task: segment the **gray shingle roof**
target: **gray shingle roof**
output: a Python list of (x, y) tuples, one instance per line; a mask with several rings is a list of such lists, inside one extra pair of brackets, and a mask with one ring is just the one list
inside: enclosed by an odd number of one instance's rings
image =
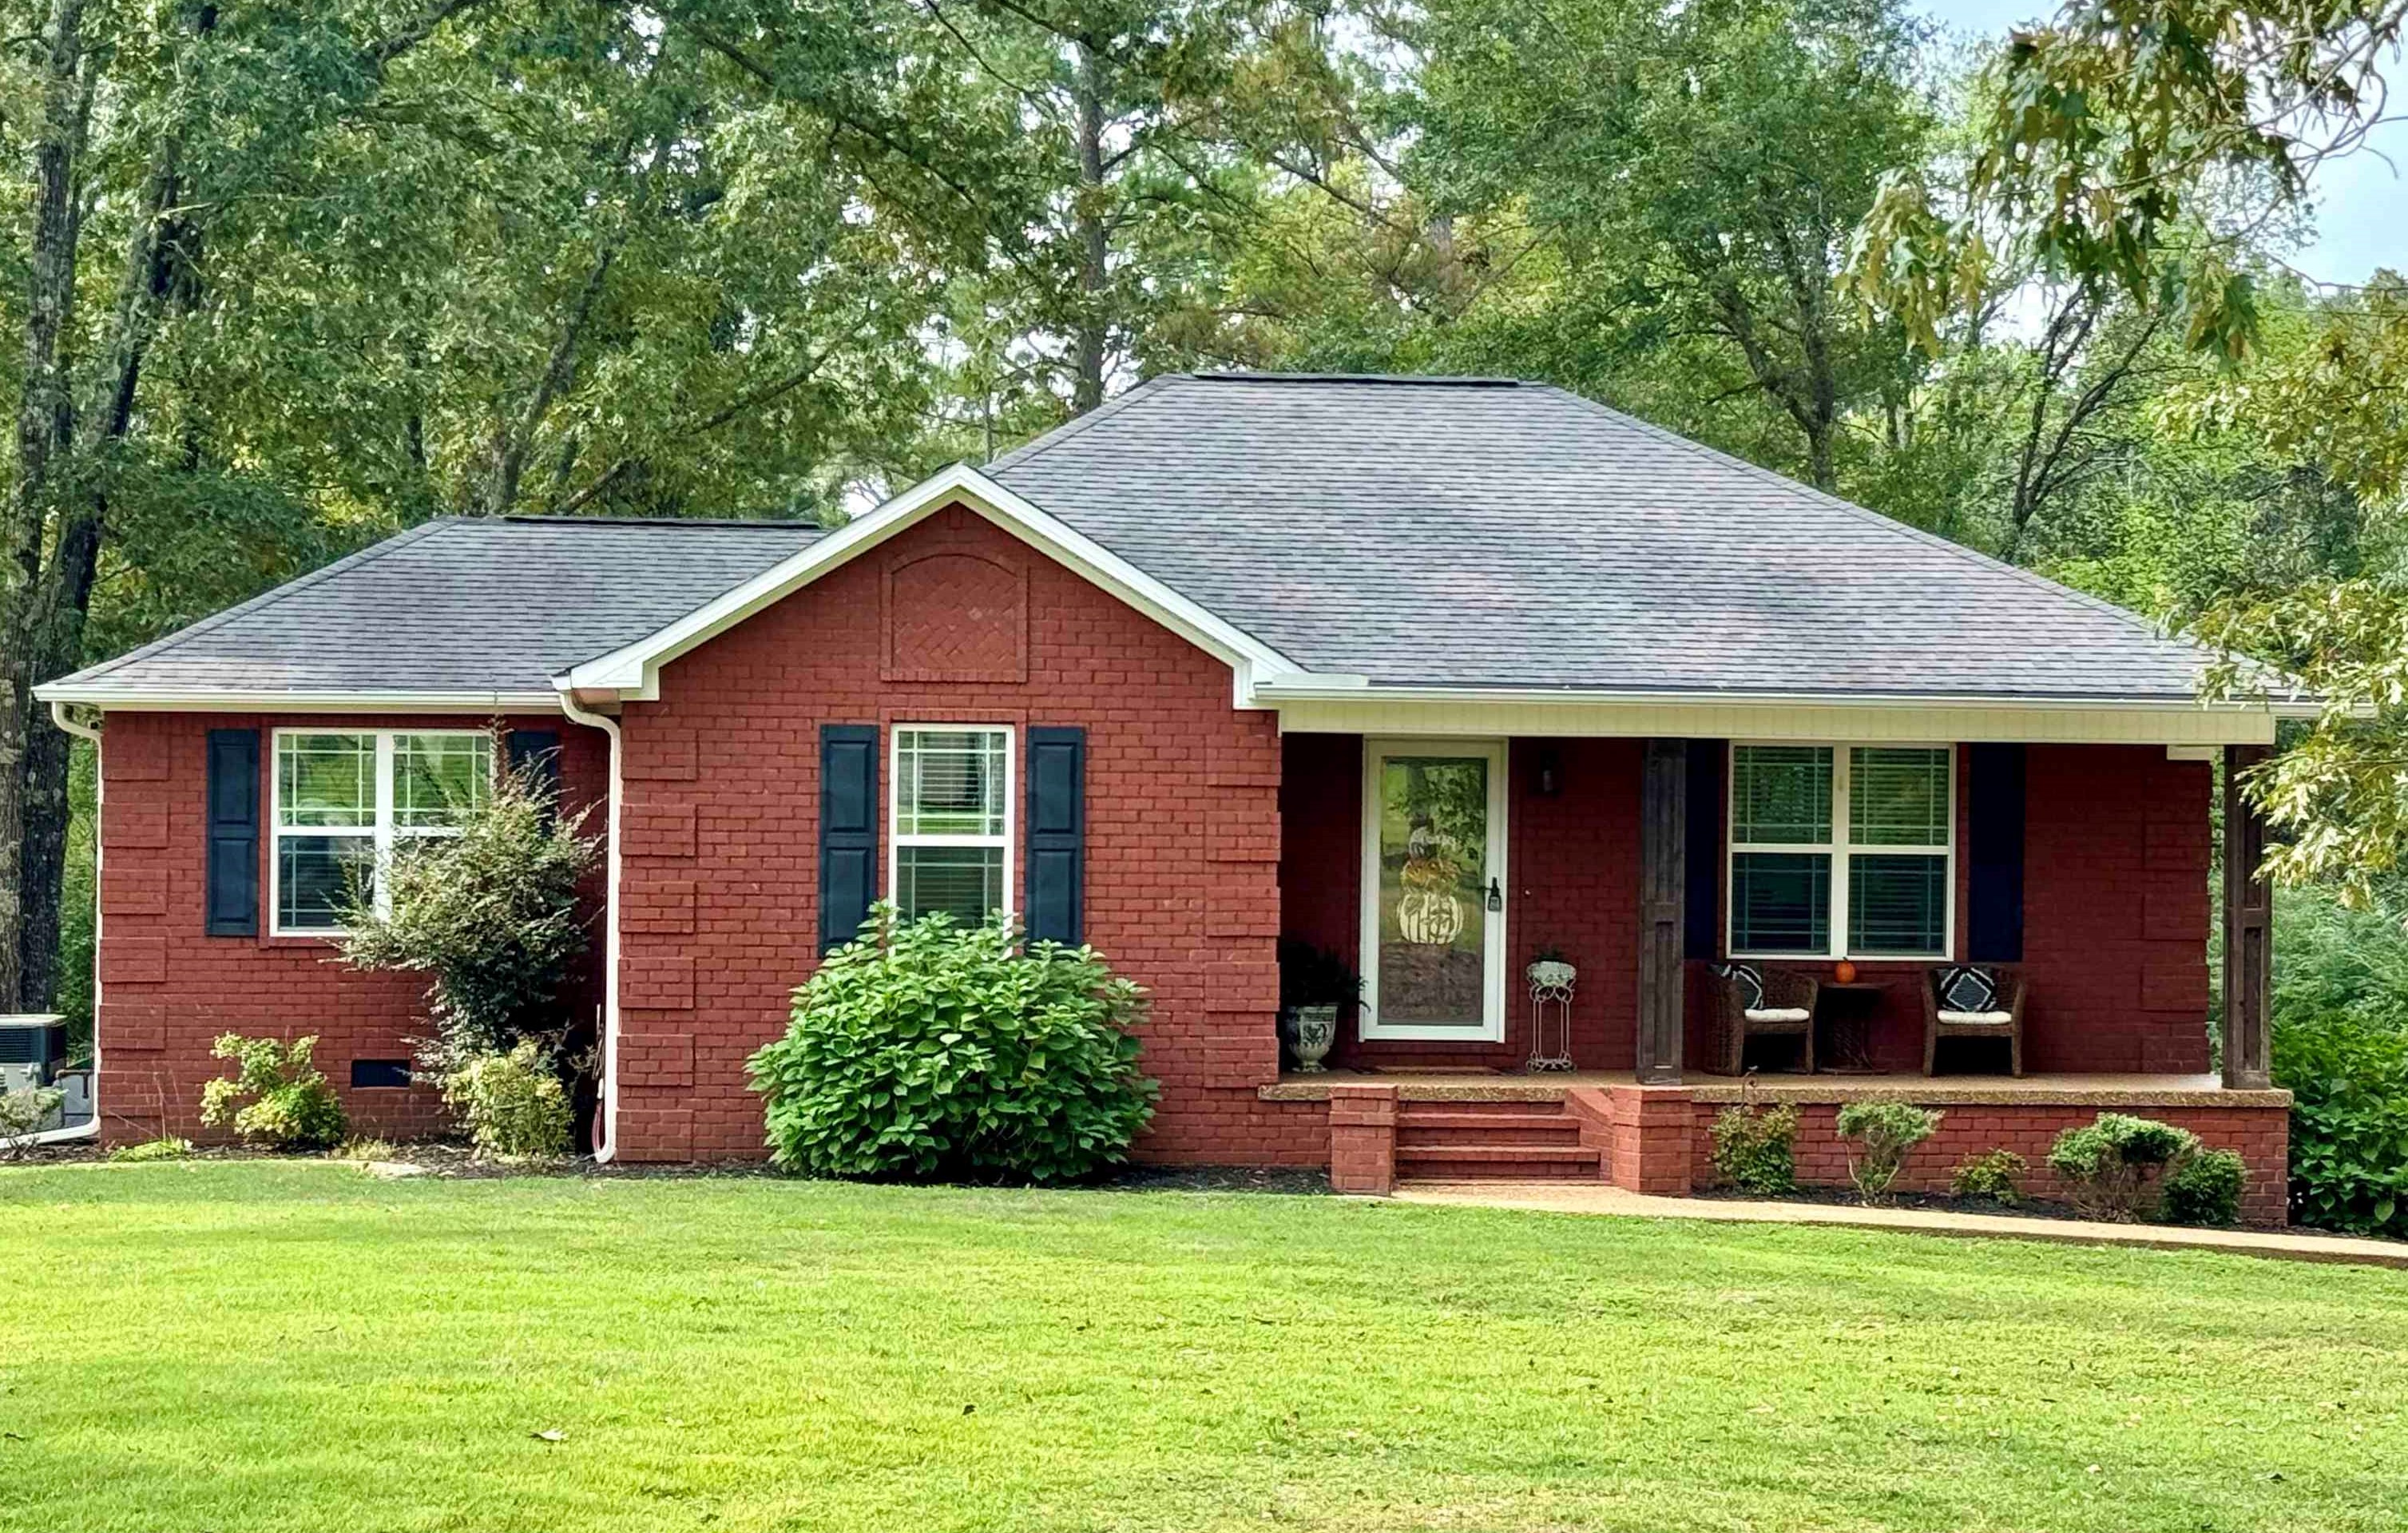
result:
[[(1375, 685), (1555, 688), (1694, 695), (2186, 699), (2205, 654), (2126, 612), (1551, 387), (1491, 380), (1175, 375), (1156, 380), (990, 466), (990, 477), (1310, 671), (1367, 675)], [(821, 534), (806, 524), (509, 518), (434, 522), (64, 682), (81, 695), (379, 692), (540, 694), (567, 666), (642, 638), (799, 550)]]
[(1559, 687), (1636, 692), (2187, 698), (2204, 653), (2128, 613), (1562, 391), (1507, 381), (1221, 376), (1161, 378), (989, 466), (991, 477), (1311, 670), (1368, 675), (1375, 684)]
[(90, 694), (321, 693), (367, 692), (552, 694), (551, 677), (578, 661), (638, 639), (798, 551), (824, 532), (808, 523), (503, 518), (432, 521), (61, 683)]

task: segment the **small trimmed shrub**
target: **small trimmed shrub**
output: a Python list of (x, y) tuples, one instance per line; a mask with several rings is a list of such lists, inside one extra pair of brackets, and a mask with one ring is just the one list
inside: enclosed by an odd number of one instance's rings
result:
[(2229, 1226), (2238, 1223), (2246, 1177), (2245, 1162), (2239, 1153), (2229, 1149), (2202, 1149), (2169, 1171), (2162, 1183), (2162, 1214), (2168, 1221), (2183, 1225)]
[(797, 992), (790, 1030), (748, 1061), (752, 1088), (765, 1097), (767, 1137), (775, 1164), (786, 1169), (847, 1177), (1068, 1182), (1120, 1161), (1151, 1117), (1157, 1086), (1137, 1068), (1144, 994), (1090, 950), (1039, 942), (1023, 949), (1019, 927), (1003, 915), (968, 928), (939, 913), (907, 922), (881, 904), (862, 938), (832, 953)]
[(1720, 1181), (1757, 1196), (1780, 1196), (1795, 1191), (1794, 1146), (1799, 1122), (1797, 1108), (1784, 1104), (1761, 1110), (1744, 1103), (1724, 1109), (1712, 1125), (1713, 1164)]
[(2145, 1218), (2155, 1213), (2161, 1181), (2200, 1151), (2200, 1140), (2191, 1131), (2154, 1120), (2111, 1112), (2100, 1114), (2092, 1124), (2068, 1128), (2059, 1134), (2048, 1154), (2049, 1165), (2068, 1185), (2076, 1207), (2098, 1216), (2125, 1221)]
[(507, 1163), (557, 1158), (567, 1153), (573, 1120), (572, 1104), (556, 1070), (538, 1041), (525, 1039), (509, 1051), (473, 1054), (443, 1078), (444, 1100), (468, 1127), (478, 1155)]
[(1987, 1199), (2011, 1208), (2019, 1201), (2021, 1179), (2029, 1167), (2025, 1157), (2010, 1149), (1999, 1148), (1965, 1158), (1951, 1173), (1951, 1193), (1957, 1197)]
[(1936, 1132), (1943, 1114), (1893, 1099), (1848, 1102), (1838, 1110), (1835, 1126), (1839, 1138), (1859, 1141), (1860, 1153), (1850, 1156), (1850, 1177), (1861, 1199), (1868, 1204), (1885, 1203), (1910, 1151)]
[(0, 1153), (14, 1156), (21, 1154), (64, 1103), (64, 1093), (52, 1087), (32, 1087), (25, 1089), (0, 1092)]
[(201, 1122), (211, 1126), (232, 1126), (249, 1141), (278, 1149), (323, 1149), (342, 1141), (349, 1127), (344, 1110), (330, 1083), (310, 1061), (317, 1037), (304, 1037), (288, 1045), (275, 1039), (246, 1039), (229, 1032), (214, 1040), (212, 1056), (236, 1062), (236, 1077), (213, 1079), (203, 1086)]
[(194, 1150), (190, 1140), (171, 1136), (164, 1136), (157, 1139), (116, 1147), (108, 1152), (107, 1158), (111, 1163), (133, 1164), (177, 1160), (190, 1157)]

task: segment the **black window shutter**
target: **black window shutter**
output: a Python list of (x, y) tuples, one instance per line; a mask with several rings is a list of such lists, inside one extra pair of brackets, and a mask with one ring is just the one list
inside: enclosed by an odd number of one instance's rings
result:
[(1028, 770), (1025, 934), (1030, 940), (1052, 940), (1073, 946), (1082, 942), (1084, 730), (1077, 727), (1032, 727), (1028, 733)]
[(824, 724), (821, 730), (820, 953), (824, 955), (855, 938), (877, 895), (878, 726), (862, 724)]
[(1687, 748), (1688, 778), (1686, 792), (1684, 956), (1692, 960), (1712, 960), (1720, 956), (1722, 934), (1719, 905), (1724, 878), (1723, 845), (1727, 742), (1717, 739), (1692, 739)]
[(561, 777), (561, 736), (557, 730), (513, 730), (506, 736), (507, 766), (512, 774), (527, 773), (532, 784), (544, 794), (550, 807), (546, 812), (546, 820), (558, 806)]
[(259, 733), (254, 729), (212, 729), (208, 733), (206, 771), (207, 846), (205, 908), (205, 931), (211, 937), (256, 937), (260, 901)]
[(1968, 830), (1969, 899), (1966, 951), (1970, 961), (1980, 963), (2020, 963), (2024, 946), (2024, 870), (2026, 819), (2026, 756), (2022, 744), (1987, 743), (1972, 745), (1968, 752)]

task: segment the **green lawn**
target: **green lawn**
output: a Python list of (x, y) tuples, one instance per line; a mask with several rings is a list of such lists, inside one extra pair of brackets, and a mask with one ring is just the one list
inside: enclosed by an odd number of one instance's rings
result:
[(727, 1529), (1485, 1528), (2399, 1529), (2408, 1502), (2408, 1274), (2214, 1256), (1526, 1214), (1266, 1196), (891, 1190), (756, 1180), (380, 1182), (337, 1166), (222, 1163), (0, 1171), (0, 1528), (36, 1530)]

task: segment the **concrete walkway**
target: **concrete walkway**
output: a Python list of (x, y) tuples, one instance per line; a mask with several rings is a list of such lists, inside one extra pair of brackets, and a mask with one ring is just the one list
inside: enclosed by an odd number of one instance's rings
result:
[(1598, 1182), (1401, 1182), (1392, 1195), (1400, 1201), (1542, 1211), (1729, 1222), (1860, 1226), (1936, 1236), (2034, 1239), (2065, 1243), (2206, 1251), (2286, 1260), (2355, 1263), (2408, 1269), (2408, 1243), (2317, 1233), (2214, 1229), (1907, 1209), (1874, 1209), (1839, 1205), (1642, 1196)]

